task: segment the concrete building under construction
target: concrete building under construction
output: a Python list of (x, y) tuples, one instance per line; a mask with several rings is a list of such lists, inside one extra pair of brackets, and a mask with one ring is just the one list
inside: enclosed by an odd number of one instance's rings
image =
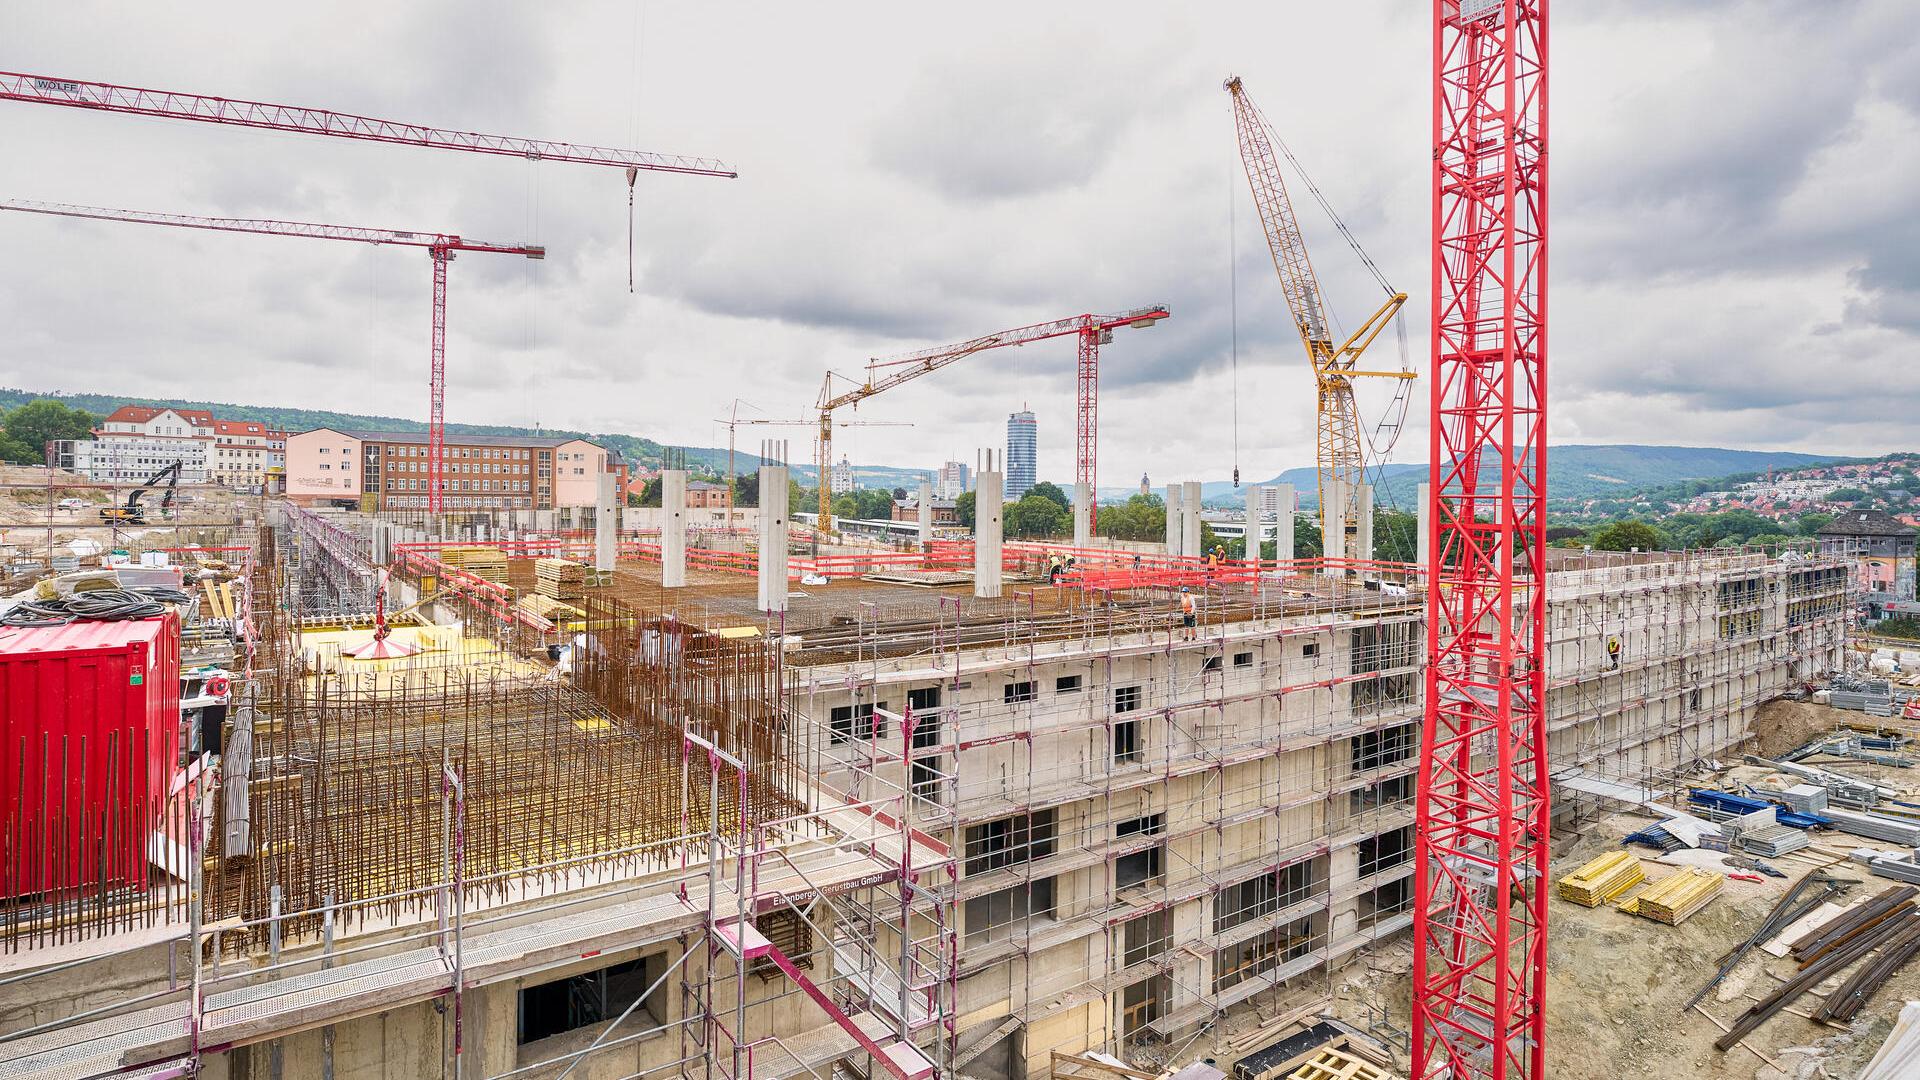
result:
[[(533, 513), (416, 522), (276, 506), (273, 524), (218, 554), (240, 589), (231, 609), (188, 612), (195, 641), (227, 635), (237, 687), (225, 723), (201, 726), (159, 814), (151, 873), (7, 900), (0, 1075), (522, 1076), (1049, 1077), (1060, 1055), (1104, 1054), (1155, 1065), (1249, 1000), (1307, 1018), (1328, 1001), (1335, 970), (1412, 922), (1412, 810), (1422, 701), (1424, 590), (1415, 564), (1336, 558), (1206, 563), (1200, 556), (1078, 548), (1072, 574), (1052, 575), (1057, 546), (933, 541), (888, 551), (791, 543), (778, 497), (760, 509), (756, 536), (686, 527), (683, 474), (668, 473), (659, 528), (622, 530), (609, 506), (597, 534), (539, 530)], [(1743, 740), (1760, 702), (1839, 664), (1850, 582), (1839, 557), (1714, 551), (1671, 555), (1566, 554), (1548, 568), (1553, 756), (1560, 818), (1660, 789)], [(43, 832), (65, 812), (43, 800), (32, 817)], [(785, 492), (784, 470), (768, 467), (760, 490)]]

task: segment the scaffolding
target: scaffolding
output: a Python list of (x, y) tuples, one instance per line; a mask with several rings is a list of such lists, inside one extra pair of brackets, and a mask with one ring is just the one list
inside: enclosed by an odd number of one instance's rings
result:
[[(889, 598), (787, 613), (791, 692), (811, 769), (857, 793), (866, 777), (905, 772), (926, 828), (945, 827), (960, 875), (950, 895), (961, 930), (954, 1061), (967, 1064), (1024, 1026), (1026, 1063), (1042, 1069), (1051, 1052), (1096, 1050), (1166, 1061), (1231, 1007), (1279, 987), (1272, 1015), (1331, 1003), (1334, 964), (1412, 923), (1412, 824), (1423, 597), (1412, 566), (1226, 565), (1106, 553), (1057, 589), (1016, 590), (1003, 600)], [(1745, 738), (1756, 705), (1837, 661), (1848, 604), (1844, 565), (1814, 552), (1719, 551), (1656, 556), (1566, 555), (1550, 577), (1552, 717), (1563, 771), (1633, 779), (1648, 790)], [(1188, 640), (1176, 615), (1179, 585), (1201, 592), (1201, 626)], [(1088, 1005), (1105, 1011), (1043, 1037), (1032, 1034)], [(1017, 550), (1007, 561), (1033, 572), (1034, 552)], [(1576, 812), (1596, 799), (1574, 790), (1564, 804)], [(899, 741), (910, 716), (916, 737)]]
[[(186, 1075), (211, 1053), (281, 1055), (291, 1034), (316, 1028), (329, 1069), (340, 1025), (368, 1012), (424, 1008), (441, 1030), (441, 1066), (455, 1076), (476, 1065), (497, 1076), (551, 1073), (609, 1053), (640, 1054), (641, 1075), (830, 1076), (841, 1059), (857, 1058), (901, 1080), (923, 1080), (944, 1058), (927, 1030), (951, 1019), (952, 930), (933, 884), (951, 872), (946, 845), (912, 826), (904, 792), (872, 783), (859, 801), (817, 783), (790, 760), (778, 644), (711, 633), (668, 612), (596, 597), (574, 642), (573, 678), (525, 663), (546, 654), (518, 637), (441, 658), (358, 665), (302, 646), (317, 626), (354, 625), (351, 587), (372, 576), (363, 537), (344, 524), (290, 508), (279, 529), (261, 531), (241, 637), (249, 666), (221, 759), (181, 787), (180, 879), (127, 890), (122, 907), (103, 916), (50, 902), (7, 925), (28, 969), (0, 983), (38, 1002), (35, 1023), (0, 1036), (0, 1075), (83, 1075), (137, 1068), (145, 1075)], [(469, 997), (600, 955), (645, 954), (596, 972), (603, 1004), (609, 979), (648, 984), (587, 1046), (502, 1064), (467, 1041)], [(487, 598), (458, 590), (442, 598), (471, 635), (515, 626), (485, 619)]]
[[(1000, 1016), (956, 987), (963, 1022), (952, 1053), (963, 1066), (1022, 1025), (1031, 1030), (1090, 1003), (1118, 999), (1090, 1047), (1124, 1053), (1200, 1024), (1267, 989), (1289, 983), (1407, 924), (1420, 604), (1407, 567), (1205, 566), (1196, 559), (1135, 567), (1129, 555), (1084, 572), (1086, 583), (1137, 582), (1135, 588), (1031, 589), (1002, 602), (1011, 615), (982, 630), (980, 601), (944, 596), (914, 617), (876, 605), (825, 631), (793, 633), (791, 687), (813, 769), (856, 792), (869, 776), (906, 774), (923, 827), (945, 829), (961, 875), (949, 896), (965, 934), (956, 976), (964, 981), (1012, 962), (1017, 988)], [(1204, 624), (1187, 640), (1179, 615), (1178, 584), (1203, 590)], [(1210, 922), (1175, 938), (1174, 911), (1195, 899), (1209, 902)], [(1083, 1030), (1056, 1044), (1026, 1043), (1026, 1060), (1090, 1048)], [(1092, 963), (1049, 965), (1040, 953), (1092, 941)], [(1358, 909), (1351, 925), (1332, 916), (1348, 900)], [(1319, 1002), (1331, 995), (1330, 979), (1305, 992)], [(1203, 960), (1195, 974), (1180, 970), (1184, 958)], [(1096, 882), (1075, 892), (1075, 875)]]

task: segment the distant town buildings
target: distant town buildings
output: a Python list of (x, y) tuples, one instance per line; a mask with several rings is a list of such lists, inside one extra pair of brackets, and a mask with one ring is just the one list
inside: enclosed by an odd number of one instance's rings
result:
[(259, 489), (265, 486), (268, 463), (268, 431), (264, 424), (251, 421), (228, 421), (215, 419), (213, 423), (214, 443), (209, 464), (212, 482), (239, 489)]
[[(931, 501), (932, 523), (936, 526), (947, 526), (960, 524), (955, 500), (936, 497)], [(891, 517), (895, 521), (905, 522), (910, 521), (917, 522), (919, 513), (917, 496), (911, 498), (894, 500)]]
[(725, 508), (727, 504), (727, 494), (728, 488), (726, 484), (690, 479), (686, 486), (686, 507), (691, 508)]
[(848, 459), (844, 455), (839, 463), (830, 467), (830, 493), (836, 495), (850, 493), (854, 488), (854, 471)]
[(1139, 489), (1139, 494), (1143, 496), (1150, 495), (1151, 491), (1148, 474), (1143, 472), (1140, 482)]
[(1006, 471), (1004, 483), (1004, 497), (1010, 501), (1020, 499), (1035, 485), (1037, 478), (1037, 424), (1033, 412), (1023, 410), (1010, 414), (1007, 424), (1006, 459)]
[(933, 493), (936, 499), (955, 499), (970, 489), (969, 478), (969, 466), (961, 462), (948, 461), (937, 470), (933, 486)]
[[(491, 509), (546, 509), (594, 505), (600, 472), (615, 473), (617, 490), (625, 487), (625, 465), (613, 451), (583, 439), (560, 437), (449, 435), (445, 448), (441, 506), (448, 510)], [(301, 505), (339, 505), (367, 510), (427, 508), (428, 499), (427, 433), (318, 428), (287, 437), (287, 497)]]
[(211, 478), (216, 438), (214, 417), (207, 411), (124, 405), (103, 419), (90, 440), (78, 440), (60, 450), (58, 463), (97, 483), (141, 483), (173, 465), (180, 465), (180, 483), (205, 483)]

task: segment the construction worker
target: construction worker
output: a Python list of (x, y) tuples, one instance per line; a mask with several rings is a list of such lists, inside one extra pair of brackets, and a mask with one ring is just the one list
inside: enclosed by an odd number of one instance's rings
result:
[(1049, 564), (1048, 579), (1050, 585), (1057, 586), (1063, 571), (1062, 557), (1057, 553), (1049, 555)]
[(1621, 642), (1618, 636), (1609, 635), (1606, 646), (1609, 663), (1609, 668), (1618, 670), (1620, 661)]
[(1181, 590), (1181, 607), (1183, 631), (1183, 639), (1190, 641), (1195, 640), (1197, 636), (1197, 603), (1188, 586), (1182, 585)]

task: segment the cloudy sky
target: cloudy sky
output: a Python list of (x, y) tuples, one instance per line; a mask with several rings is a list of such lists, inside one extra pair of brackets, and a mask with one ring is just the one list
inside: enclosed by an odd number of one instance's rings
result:
[[(635, 207), (636, 292), (627, 292), (627, 195), (618, 172), (0, 102), (0, 197), (433, 231), (549, 246), (545, 263), (473, 253), (451, 269), (449, 418), (637, 433), (673, 443), (724, 444), (724, 411), (802, 418), (828, 368), (852, 375), (869, 359), (1087, 311), (1170, 304), (1172, 320), (1122, 334), (1102, 353), (1102, 483), (1244, 475), (1251, 480), (1312, 461), (1312, 386), (1244, 189), (1223, 77), (1236, 72), (1395, 285), (1410, 292), (1408, 335), (1425, 366), (1430, 107), (1427, 5), (1403, 0), (1313, 5), (975, 4), (947, 13), (906, 5), (442, 1), (395, 3), (136, 5), (74, 1), (0, 8), (0, 69), (306, 105), (468, 130), (714, 156), (739, 169), (739, 180), (643, 175)], [(1669, 443), (1874, 454), (1913, 447), (1920, 332), (1920, 4), (1591, 0), (1556, 5), (1553, 47), (1551, 428), (1556, 441)], [(0, 385), (424, 415), (430, 273), (423, 252), (0, 214)], [(857, 460), (928, 466), (1001, 441), (1006, 413), (1025, 404), (1039, 414), (1043, 476), (1070, 475), (1073, 348), (1065, 341), (980, 355), (868, 404), (860, 416), (917, 425), (846, 429), (839, 444)], [(1352, 327), (1382, 299), (1378, 288), (1303, 197), (1302, 218), (1335, 316)], [(1425, 436), (1415, 427), (1396, 457), (1416, 461)]]

